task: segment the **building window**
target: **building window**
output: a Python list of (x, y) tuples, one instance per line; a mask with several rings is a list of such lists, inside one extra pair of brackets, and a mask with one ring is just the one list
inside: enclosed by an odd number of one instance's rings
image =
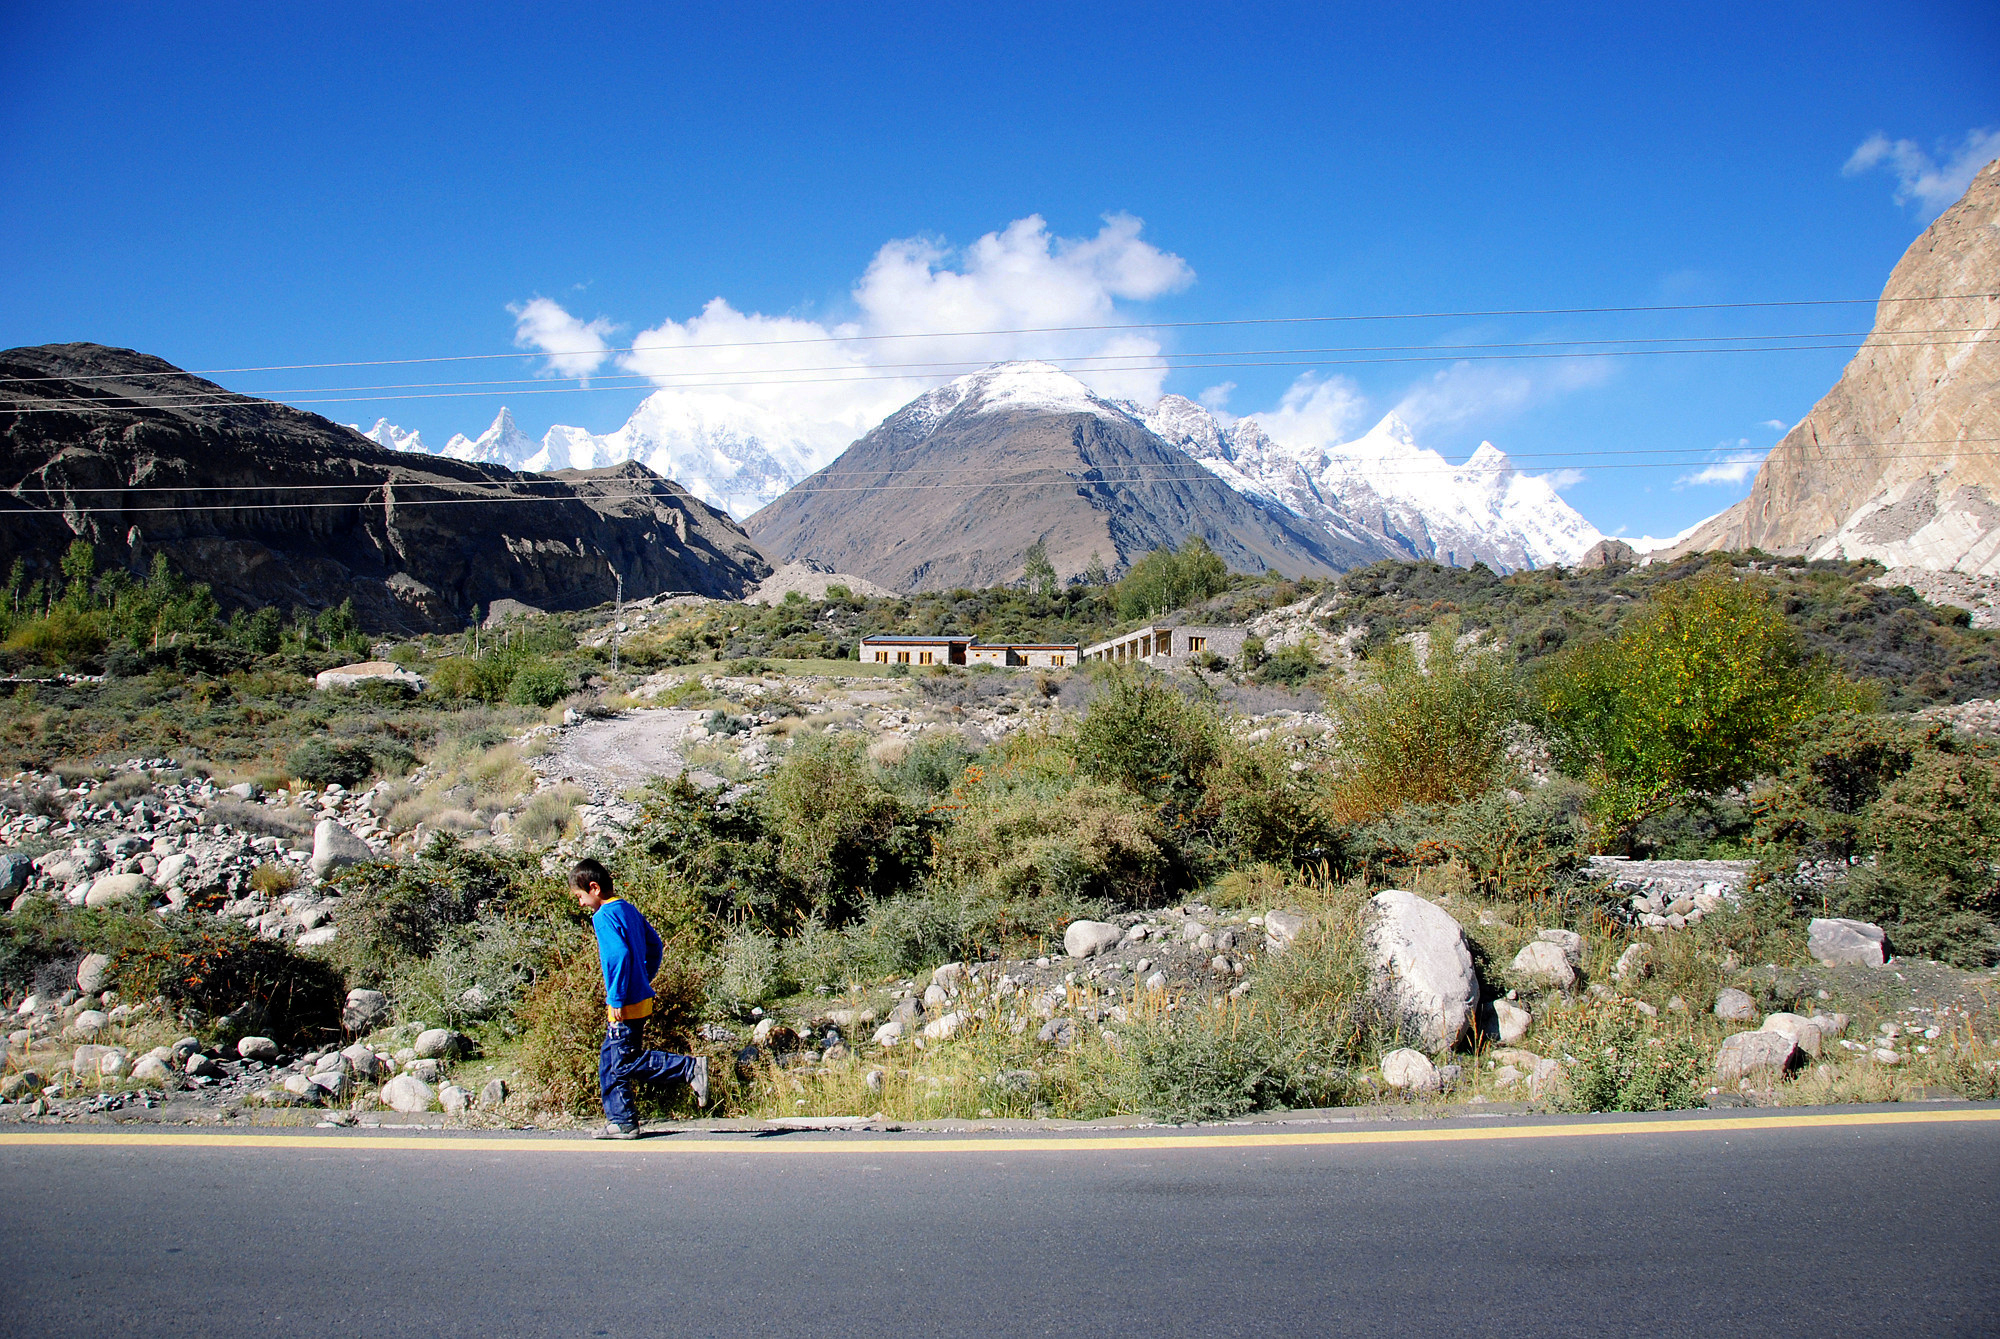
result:
[(1190, 635), (1187, 639), (1187, 654), (1196, 654), (1206, 649), (1206, 636), (1196, 636)]
[(890, 659), (890, 654), (886, 651), (877, 651), (874, 658), (877, 663), (888, 663)]
[(1063, 667), (1065, 664), (1065, 656), (1060, 654), (1052, 655), (1050, 663), (1054, 667)]
[(925, 651), (919, 653), (918, 662), (921, 665), (929, 665), (934, 663), (934, 657), (932, 652)]
[(910, 652), (906, 651), (897, 652), (897, 663), (906, 664), (910, 663)]
[(1153, 650), (1152, 637), (1149, 635), (1142, 638), (1140, 642), (1140, 654), (1141, 658), (1151, 657)]
[(1161, 633), (1156, 636), (1155, 645), (1155, 653), (1162, 656), (1170, 655), (1171, 633)]

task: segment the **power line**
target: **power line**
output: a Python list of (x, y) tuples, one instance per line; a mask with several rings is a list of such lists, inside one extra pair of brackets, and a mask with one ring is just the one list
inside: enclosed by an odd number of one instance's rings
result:
[[(1440, 344), (1274, 348), (1135, 354), (1056, 355), (1030, 360), (1071, 365), (1117, 363), (1127, 366), (1093, 367), (1093, 371), (1150, 370), (1165, 359), (1203, 359), (1346, 353), (1418, 352), (1438, 354), (1487, 350), (1595, 349), (1614, 345), (1750, 345), (1741, 351), (1755, 351), (1764, 343), (1782, 340), (1835, 340), (1866, 339), (1872, 332), (1859, 330), (1714, 336), (1638, 337)], [(843, 364), (780, 368), (716, 368), (704, 373), (621, 373), (589, 376), (592, 390), (640, 389), (649, 386), (672, 389), (659, 377), (696, 375), (745, 377), (822, 372), (895, 371), (945, 375), (944, 369), (992, 367), (992, 360), (968, 359), (902, 363)], [(269, 399), (343, 391), (381, 391), (542, 386), (551, 378), (544, 375), (522, 378), (493, 378), (463, 381), (262, 389), (249, 398)], [(1899, 330), (1898, 335), (1983, 335), (1974, 327)], [(207, 391), (151, 392), (148, 398), (163, 402), (172, 395), (191, 399), (212, 394)], [(1211, 363), (1191, 363), (1167, 370), (1199, 370)], [(72, 395), (70, 402), (89, 404), (99, 401)]]
[[(1123, 478), (1064, 471), (1036, 479), (953, 480), (935, 483), (816, 484), (811, 476), (787, 491), (807, 494), (939, 491), (949, 489), (964, 492), (992, 488), (1044, 488), (1062, 486), (1105, 486), (1208, 481), (1238, 490), (1214, 472), (1197, 466), (1192, 473), (1138, 474)], [(373, 506), (366, 496), (331, 502), (251, 502), (150, 506), (105, 505), (38, 509), (35, 514), (58, 516), (116, 513), (120, 515), (175, 513), (344, 509)], [(650, 490), (625, 493), (493, 495), (443, 498), (393, 498), (395, 508), (496, 504), (561, 503), (591, 504), (659, 499), (659, 492)], [(1474, 467), (1465, 465), (1417, 466), (1371, 470), (1361, 474), (1361, 480), (1396, 477), (1434, 477), (1447, 474), (1520, 473), (1510, 465)], [(1596, 470), (1627, 469), (1686, 469), (1719, 465), (1769, 463), (1764, 461), (1725, 461), (1711, 457), (1684, 460), (1604, 462), (1590, 467)], [(1846, 461), (1950, 459), (2000, 454), (1992, 451), (1845, 457)], [(273, 488), (248, 485), (239, 490), (246, 493), (267, 492)], [(371, 492), (395, 487), (394, 480), (369, 486)], [(74, 493), (88, 495), (116, 490), (81, 488)], [(566, 481), (550, 480), (546, 486), (567, 486)], [(1180, 465), (1133, 469), (1184, 469)], [(423, 483), (420, 487), (437, 488), (446, 485)], [(1272, 500), (1260, 493), (1247, 495)]]
[[(532, 475), (508, 480), (389, 477), (372, 481), (285, 484), (87, 485), (63, 488), (20, 484), (10, 491), (16, 496), (244, 493), (323, 492), (339, 490), (379, 491), (384, 488), (573, 488), (571, 481)], [(1658, 447), (1568, 451), (1505, 453), (1507, 464), (1489, 467), (1494, 471), (1513, 469), (1520, 460), (1547, 460), (1533, 469), (1550, 472), (1574, 461), (1597, 469), (1626, 467), (1622, 463), (1601, 458), (1672, 454), (1686, 458), (1640, 464), (1648, 468), (1677, 468), (1701, 465), (1742, 463), (1715, 459), (1712, 448)], [(1025, 468), (1062, 468), (1025, 463), (1015, 466), (893, 466), (869, 469), (836, 469), (831, 465), (804, 478), (795, 488), (814, 480), (891, 474), (936, 475), (1016, 473)], [(1905, 439), (1815, 444), (1824, 449), (1975, 445), (2000, 442), (2000, 436), (1942, 439)], [(2000, 455), (2000, 451), (1898, 452), (1842, 457), (1849, 460), (1949, 459)], [(1367, 472), (1373, 474), (1431, 474), (1461, 471), (1471, 467), (1470, 459), (1459, 464), (1388, 467)], [(652, 491), (623, 494), (591, 494), (595, 498), (627, 500), (656, 496)], [(1175, 465), (1113, 467), (1122, 471), (1179, 470), (1186, 467)], [(416, 461), (452, 460), (423, 453), (409, 453)], [(398, 462), (381, 468), (420, 468)], [(526, 500), (511, 496), (495, 496), (494, 501)], [(573, 500), (568, 496), (535, 500)], [(1361, 457), (1349, 455), (1336, 457), (1355, 461)], [(398, 499), (398, 506), (417, 504)]]
[[(1407, 357), (1246, 361), (1176, 364), (1168, 354), (1131, 368), (1095, 370), (1157, 371), (1288, 368), (1632, 357), (1809, 351), (1847, 351), (1851, 344), (1801, 344), (1724, 348), (1588, 350), (1571, 353), (1460, 354)], [(0, 405), (0, 413), (77, 412), (90, 409), (163, 410), (242, 406), (245, 402), (283, 406), (326, 405), (491, 397), (493, 391), (449, 391), (416, 395), (310, 396), (280, 402), (231, 393), (230, 399), (177, 400), (163, 394), (147, 404), (141, 396), (115, 395), (100, 399), (73, 398), (60, 403), (22, 402)], [(770, 377), (764, 380), (661, 384), (654, 389), (754, 389), (762, 387), (916, 380), (922, 377), (906, 374), (883, 376), (861, 375), (826, 377)], [(1982, 338), (1962, 340), (1883, 341), (1863, 344), (1863, 350), (1914, 347), (1944, 347), (1988, 342)], [(521, 397), (599, 392), (593, 385), (518, 389), (512, 393)]]
[[(688, 346), (659, 344), (567, 350), (517, 348), (510, 352), (221, 368), (185, 372), (200, 376), (355, 367), (413, 365), (527, 357), (552, 358), (717, 349), (876, 342), (903, 339), (943, 339), (1048, 334), (1445, 319), (1480, 319), (1501, 317), (1664, 313), (1730, 310), (1760, 310), (1987, 299), (2000, 296), (1996, 291), (1869, 298), (1442, 311), (1237, 318), (1178, 321), (1122, 322), (959, 331), (915, 331), (730, 342)], [(0, 378), (5, 381), (120, 379), (134, 374), (108, 373), (68, 377)]]

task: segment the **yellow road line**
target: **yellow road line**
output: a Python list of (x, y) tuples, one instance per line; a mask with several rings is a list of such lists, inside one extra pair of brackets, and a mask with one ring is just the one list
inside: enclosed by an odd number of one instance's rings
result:
[(1950, 1109), (1677, 1119), (1649, 1118), (1581, 1123), (1490, 1126), (1415, 1124), (1396, 1128), (1156, 1135), (1024, 1135), (1008, 1137), (798, 1138), (723, 1139), (699, 1136), (659, 1136), (627, 1144), (575, 1138), (487, 1138), (469, 1134), (427, 1136), (315, 1135), (59, 1129), (0, 1132), (0, 1150), (29, 1147), (246, 1149), (558, 1154), (627, 1152), (718, 1155), (1048, 1153), (1125, 1151), (1230, 1150), (1704, 1134), (1915, 1125), (1989, 1124), (2000, 1121), (2000, 1109)]

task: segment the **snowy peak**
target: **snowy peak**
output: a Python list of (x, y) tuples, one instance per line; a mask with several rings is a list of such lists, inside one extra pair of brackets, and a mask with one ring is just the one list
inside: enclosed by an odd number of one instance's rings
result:
[(1044, 361), (1004, 362), (957, 379), (944, 389), (957, 393), (957, 407), (977, 412), (1006, 412), (1085, 413), (1126, 418), (1124, 411), (1093, 393), (1080, 380)]
[(536, 452), (536, 443), (520, 431), (508, 409), (502, 406), (491, 426), (476, 439), (470, 439), (461, 434), (452, 436), (441, 454), (449, 458), (476, 463), (497, 464), (517, 469)]
[(356, 424), (345, 425), (386, 449), (401, 452), (428, 453), (428, 449), (422, 441), (419, 430), (406, 431), (390, 423), (385, 417), (380, 417), (371, 429), (364, 431)]
[(1224, 427), (1193, 401), (1171, 395), (1141, 415), (1149, 428), (1238, 490), (1258, 496), (1342, 536), (1367, 535), (1399, 555), (1465, 565), (1480, 561), (1500, 571), (1574, 562), (1602, 536), (1557, 495), (1546, 479), (1521, 475), (1499, 449), (1487, 441), (1458, 466), (1419, 443), (1411, 426), (1392, 412), (1354, 441), (1332, 445), (1277, 441), (1252, 417)]

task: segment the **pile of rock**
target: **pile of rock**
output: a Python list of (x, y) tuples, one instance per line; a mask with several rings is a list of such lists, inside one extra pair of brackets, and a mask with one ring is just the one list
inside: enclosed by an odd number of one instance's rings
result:
[[(387, 837), (375, 808), (379, 789), (354, 794), (337, 785), (266, 796), (249, 782), (222, 789), (203, 777), (179, 774), (170, 758), (147, 758), (121, 764), (117, 775), (141, 774), (154, 783), (141, 789), (87, 780), (66, 788), (57, 777), (31, 772), (15, 774), (11, 793), (30, 798), (0, 828), (0, 837), (50, 847), (32, 858), (21, 852), (0, 852), (0, 889), (11, 895), (10, 909), (38, 896), (90, 908), (139, 903), (162, 911), (195, 908), (244, 922), (264, 937), (298, 939), (305, 947), (332, 940), (339, 899), (318, 889), (323, 878), (347, 864), (378, 858), (387, 851)], [(284, 872), (277, 878), (256, 878), (265, 865)], [(305, 831), (310, 824), (313, 837), (274, 835)]]
[(1754, 861), (1643, 861), (1601, 856), (1590, 859), (1591, 874), (1608, 879), (1615, 890), (1625, 897), (1634, 919), (1640, 924), (1654, 929), (1678, 929), (1697, 922), (1726, 904), (1736, 905), (1756, 866)]
[[(1849, 1019), (1842, 1013), (1803, 1016), (1789, 1011), (1766, 1014), (1755, 1030), (1733, 1034), (1722, 1043), (1716, 1062), (1716, 1081), (1721, 1088), (1746, 1088), (1769, 1083), (1819, 1057), (1825, 1045), (1846, 1031)], [(1758, 1017), (1754, 1002), (1746, 992), (1727, 988), (1718, 994), (1715, 1014), (1726, 1021), (1751, 1021)]]

